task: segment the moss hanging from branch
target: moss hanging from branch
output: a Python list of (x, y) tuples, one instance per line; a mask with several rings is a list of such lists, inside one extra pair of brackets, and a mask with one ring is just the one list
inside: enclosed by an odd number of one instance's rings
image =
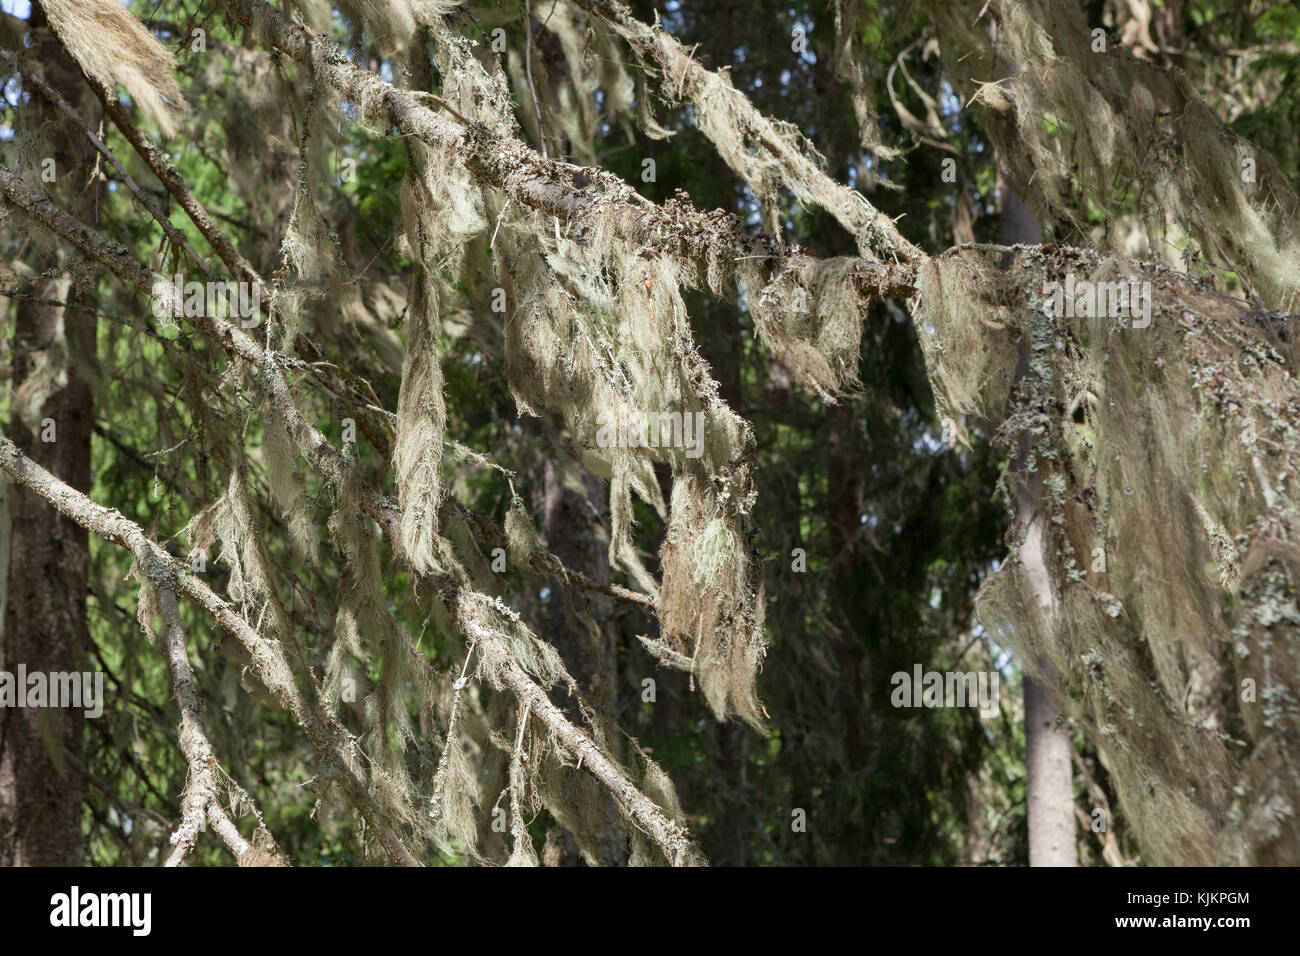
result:
[[(1295, 828), (1286, 824), (1300, 801), (1300, 776), (1279, 770), (1279, 757), (1300, 727), (1300, 709), (1292, 689), (1300, 650), (1294, 629), (1300, 610), (1286, 584), (1299, 572), (1290, 540), (1300, 519), (1290, 486), (1299, 464), (1296, 317), (1264, 312), (1166, 267), (1088, 252), (1023, 248), (1003, 270), (989, 254), (948, 254), (922, 267), (914, 306), (936, 395), (949, 416), (984, 420), (1017, 466), (1003, 476), (1003, 496), (1014, 504), (1013, 479), (1036, 485), (1047, 521), (1044, 552), (1058, 609), (1041, 607), (1019, 555), (1029, 529), (1016, 525), (1009, 534), (1010, 555), (980, 592), (979, 615), (996, 640), (1018, 644), (1031, 671), (1041, 659), (1060, 671), (1069, 714), (1083, 723), (1119, 789), (1120, 801), (1150, 861), (1169, 864), (1257, 864), (1300, 858)], [(1108, 312), (1106, 290), (1134, 282), (1151, 297), (1136, 315)], [(1058, 313), (1048, 283), (1078, 280), (1074, 317)], [(1024, 350), (1025, 371), (1012, 391), (1018, 348)], [(1102, 289), (1100, 307), (1087, 306), (1084, 291)]]

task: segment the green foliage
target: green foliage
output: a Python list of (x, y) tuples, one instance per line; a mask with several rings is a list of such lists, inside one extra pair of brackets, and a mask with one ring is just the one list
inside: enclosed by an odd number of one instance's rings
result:
[[(557, 365), (573, 371), (583, 335), (607, 337), (615, 370), (635, 369), (640, 343), (616, 339), (630, 319), (613, 305), (641, 275), (617, 262), (563, 257), (536, 237), (489, 190), (467, 183), (456, 198), (482, 205), (488, 229), (453, 242), (449, 204), (409, 198), (425, 164), (443, 173), (456, 157), (426, 154), (372, 121), (363, 104), (331, 101), (307, 70), (255, 48), (222, 23), (180, 9), (171, 34), (192, 116), (168, 153), (180, 175), (276, 292), (276, 330), (254, 333), (297, 360), (286, 368), (307, 418), (394, 503), (409, 493), (392, 459), (405, 353), (424, 315), (412, 290), (423, 277), (445, 421), (437, 520), (469, 577), (559, 651), (574, 679), (551, 690), (556, 704), (591, 723), (638, 780), (663, 768), (707, 857), (720, 864), (1012, 865), (1027, 862), (1024, 749), (1018, 670), (974, 616), (974, 596), (1003, 555), (1005, 451), (976, 427), (967, 445), (947, 447), (914, 325), (898, 304), (874, 302), (864, 312), (855, 389), (834, 404), (798, 386), (790, 355), (773, 354), (750, 305), (683, 288), (690, 332), (726, 405), (753, 426), (753, 535), (769, 650), (757, 684), (769, 735), (717, 721), (699, 689), (703, 678), (655, 665), (639, 638), (671, 640), (648, 609), (576, 587), (511, 553), (503, 573), (491, 567), (516, 502), (549, 551), (589, 578), (639, 590), (637, 576), (609, 558), (614, 493), (562, 412), (524, 409), (512, 340), (544, 317), (494, 309), (495, 289), (519, 299), (546, 281), (577, 302), (584, 283), (604, 283), (610, 294), (575, 320)], [(491, 808), (508, 806), (513, 698), (473, 659), (458, 725), (449, 718), (468, 647), (457, 623), (357, 514), (351, 490), (328, 482), (293, 451), (278, 459), (255, 369), (238, 369), (192, 329), (151, 321), (147, 299), (73, 259), (99, 310), (91, 497), (118, 509), (179, 557), (204, 552), (203, 580), (282, 644), (305, 691), (353, 675), (357, 699), (329, 701), (385, 793), (383, 811), (437, 864), (510, 857), (510, 837), (491, 829)], [(709, 70), (722, 71), (761, 113), (808, 137), (834, 183), (855, 185), (914, 243), (928, 250), (1000, 238), (995, 149), (933, 49), (935, 25), (912, 3), (746, 0), (661, 4), (635, 0), (634, 16), (661, 22)], [(593, 158), (655, 204), (680, 199), (736, 215), (752, 235), (768, 230), (824, 259), (858, 254), (854, 236), (828, 211), (740, 179), (698, 125), (695, 109), (654, 93), (675, 77), (646, 76), (634, 109), (578, 127), (617, 84), (603, 33), (581, 31), (586, 57), (572, 60), (557, 24), (524, 25), (513, 11), (475, 4), (444, 22), (479, 44), (469, 53), (487, 76), (503, 69), (523, 136), (535, 121), (528, 81), (538, 86), (550, 155), (580, 165)], [(122, 549), (91, 539), (90, 648), (117, 703), (87, 730), (85, 824), (92, 862), (101, 865), (156, 863), (174, 829), (189, 770), (176, 744), (177, 712), (164, 659), (135, 618), (139, 584)], [(282, 848), (299, 864), (360, 865), (380, 855), (288, 713), (257, 701), (207, 615), (181, 607), (209, 732), (225, 772), (255, 797)], [(1182, 4), (1186, 60), (1237, 132), (1274, 154), (1293, 183), (1300, 168), (1300, 12), (1280, 3), (1251, 18), (1229, 0)], [(374, 10), (341, 3), (325, 23), (349, 58), (467, 109), (438, 30), (421, 27), (419, 48), (441, 51), (437, 64), (390, 49)], [(528, 738), (553, 787), (523, 822), (536, 850), (571, 861), (594, 851), (552, 839), (584, 814), (608, 827), (610, 809), (581, 789), (586, 777), (548, 762), (547, 742)], [(891, 707), (891, 675), (924, 670), (996, 670), (1003, 676), (1002, 714), (983, 721), (973, 709)], [(101, 230), (161, 273), (196, 271), (106, 165), (98, 212)], [(434, 770), (463, 745), (480, 818), (456, 856), (424, 832)], [(1076, 221), (1046, 223), (1053, 237), (1077, 239), (1140, 211), (1134, 184), (1116, 180), (1098, 195), (1074, 195)], [(218, 257), (116, 128), (107, 123), (106, 143), (207, 263)], [(714, 516), (691, 542), (701, 594), (742, 551), (731, 525)], [(631, 549), (659, 581), (668, 525), (646, 494), (633, 498)], [(184, 529), (242, 482), (248, 493), (248, 527), (192, 540)], [(30, 144), (36, 105), (5, 102), (0, 152), (7, 164)], [(860, 90), (836, 68), (836, 8), (865, 77)], [(1097, 783), (1077, 803), (1118, 796), (1082, 734), (1076, 748)], [(1040, 135), (1056, 144), (1087, 133), (1071, 114), (1039, 116)], [(921, 117), (935, 104), (944, 142), (911, 129), (897, 106)], [(209, 837), (189, 857), (193, 864), (228, 865), (231, 856)], [(665, 459), (647, 469), (668, 499), (680, 471)], [(5, 231), (5, 260), (33, 260), (25, 240)], [(209, 30), (203, 55), (178, 41), (200, 22)], [(1228, 48), (1250, 50), (1236, 73), (1214, 58)], [(500, 24), (509, 52), (497, 59), (487, 37)], [(796, 809), (807, 811), (807, 832), (790, 827)], [(790, 46), (796, 27), (809, 41), (802, 55)], [(656, 680), (656, 701), (641, 699), (645, 678)], [(1098, 844), (1083, 835), (1089, 862), (1100, 862)], [(1135, 849), (1117, 812), (1124, 854)], [(646, 117), (674, 135), (653, 139)], [(346, 446), (344, 420), (363, 426)], [(527, 79), (518, 55), (532, 39)]]

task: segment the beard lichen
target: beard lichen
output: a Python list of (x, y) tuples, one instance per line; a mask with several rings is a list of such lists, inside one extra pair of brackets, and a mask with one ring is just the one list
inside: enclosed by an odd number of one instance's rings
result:
[[(997, 639), (1015, 643), (1034, 677), (1042, 660), (1061, 674), (1067, 711), (1094, 739), (1149, 862), (1187, 864), (1257, 863), (1297, 859), (1296, 829), (1281, 824), (1300, 800), (1300, 777), (1279, 762), (1300, 725), (1294, 692), (1296, 597), (1282, 580), (1300, 570), (1293, 561), (1297, 514), (1286, 480), (1299, 467), (1294, 317), (1261, 313), (1197, 280), (1157, 265), (1071, 250), (1016, 247), (1004, 269), (991, 254), (956, 253), (931, 260), (921, 269), (914, 310), (941, 414), (981, 422), (1012, 461), (1000, 484), (1008, 507), (1010, 556), (983, 586), (977, 602), (979, 617)], [(1150, 296), (1149, 325), (1131, 316), (1058, 313), (1045, 291), (1053, 281), (1123, 282), (1140, 275)], [(1028, 581), (1035, 544), (1016, 507), (1019, 482), (1036, 490), (1051, 599), (1043, 605)]]

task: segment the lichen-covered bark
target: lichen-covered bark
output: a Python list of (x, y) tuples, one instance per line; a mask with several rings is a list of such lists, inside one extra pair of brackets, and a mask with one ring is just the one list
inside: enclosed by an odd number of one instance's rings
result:
[[(980, 615), (997, 638), (1017, 641), (1035, 678), (1039, 659), (1059, 671), (1068, 712), (1094, 739), (1149, 862), (1167, 864), (1298, 862), (1300, 834), (1293, 821), (1300, 794), (1295, 623), (1300, 617), (1294, 590), (1296, 512), (1291, 485), (1300, 462), (1295, 318), (1259, 310), (1163, 267), (1065, 249), (1020, 248), (1005, 274), (985, 252), (952, 253), (927, 262), (918, 273), (918, 321), (936, 395), (949, 414), (983, 418), (1008, 450), (1027, 442), (1023, 473), (1036, 487), (1047, 519), (1043, 553), (1061, 608), (1051, 614), (1031, 598), (1021, 554), (1029, 528), (1017, 523), (1009, 533), (1010, 556), (981, 592)], [(1045, 311), (1044, 282), (1064, 280), (1067, 273), (1095, 282), (1137, 279), (1152, 288), (1151, 323), (1128, 317), (1053, 317)], [(1028, 371), (1016, 382), (1017, 348), (1028, 348)]]
[[(1052, 664), (1039, 660), (1029, 667), (1035, 674), (1023, 676), (1025, 731), (1026, 806), (1030, 866), (1077, 866), (1073, 783), (1071, 769), (1071, 741), (1068, 733), (1057, 725), (1060, 678)], [(1019, 554), (1024, 599), (1047, 616), (1050, 625), (1055, 627), (1054, 617), (1060, 613), (1059, 594), (1049, 572), (1046, 545), (1047, 518), (1037, 483), (1023, 471), (1030, 443), (1022, 437), (1009, 464), (1018, 480), (1014, 481), (1015, 515), (1025, 531)], [(1001, 181), (1001, 233), (1004, 243), (1041, 244), (1044, 236), (1026, 204)], [(1029, 374), (1028, 347), (1022, 341), (1017, 347), (1016, 387)]]

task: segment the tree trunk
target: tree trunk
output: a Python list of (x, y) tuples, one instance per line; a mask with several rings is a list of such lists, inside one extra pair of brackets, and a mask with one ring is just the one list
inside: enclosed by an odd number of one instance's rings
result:
[[(86, 614), (89, 560), (87, 533), (24, 487), (6, 488), (11, 521), (4, 621), (0, 637), (0, 670), (12, 672), (21, 664), (31, 673), (85, 672), (89, 642)], [(84, 714), (80, 707), (50, 707), (0, 709), (0, 866), (75, 865), (82, 863), (83, 738)], [(13, 393), (8, 434), (26, 455), (79, 490), (89, 491), (91, 479), (92, 394), (77, 365), (95, 360), (95, 314), (21, 299), (17, 304), (13, 352)], [(54, 133), (56, 188), (81, 222), (96, 223), (97, 179), (85, 187), (93, 162), (92, 148), (77, 132)], [(51, 34), (41, 31), (43, 48), (36, 57), (50, 84), (91, 118), (97, 108), (79, 73)], [(65, 282), (46, 277), (29, 287), (35, 298), (59, 300)], [(71, 288), (65, 294), (73, 303), (83, 298)], [(39, 6), (33, 12), (33, 26), (41, 20)], [(58, 267), (53, 258), (40, 267)]]
[[(1026, 744), (1026, 789), (1030, 866), (1078, 866), (1069, 735), (1063, 730), (1054, 729), (1058, 710), (1052, 701), (1060, 699), (1059, 677), (1050, 662), (1040, 661), (1027, 662), (1023, 676)], [(1022, 473), (1017, 488), (1017, 526), (1024, 529), (1025, 538), (1019, 550), (1025, 588), (1030, 591), (1027, 603), (1041, 609), (1049, 629), (1057, 628), (1060, 603), (1048, 571), (1044, 549), (1047, 538), (1046, 517), (1039, 507), (1038, 478)], [(1001, 236), (1005, 244), (1043, 242), (1043, 235), (1026, 204), (1003, 184), (1001, 192), (1002, 204)], [(1017, 381), (1023, 376), (1028, 362), (1028, 353), (1022, 346)], [(1022, 443), (1018, 457), (1022, 466), (1028, 453), (1027, 443)]]
[(1051, 702), (1046, 691), (1035, 681), (1026, 676), (1024, 684), (1026, 734), (1026, 783), (1029, 838), (1030, 866), (1078, 866), (1069, 736), (1064, 731), (1052, 729), (1058, 710)]

